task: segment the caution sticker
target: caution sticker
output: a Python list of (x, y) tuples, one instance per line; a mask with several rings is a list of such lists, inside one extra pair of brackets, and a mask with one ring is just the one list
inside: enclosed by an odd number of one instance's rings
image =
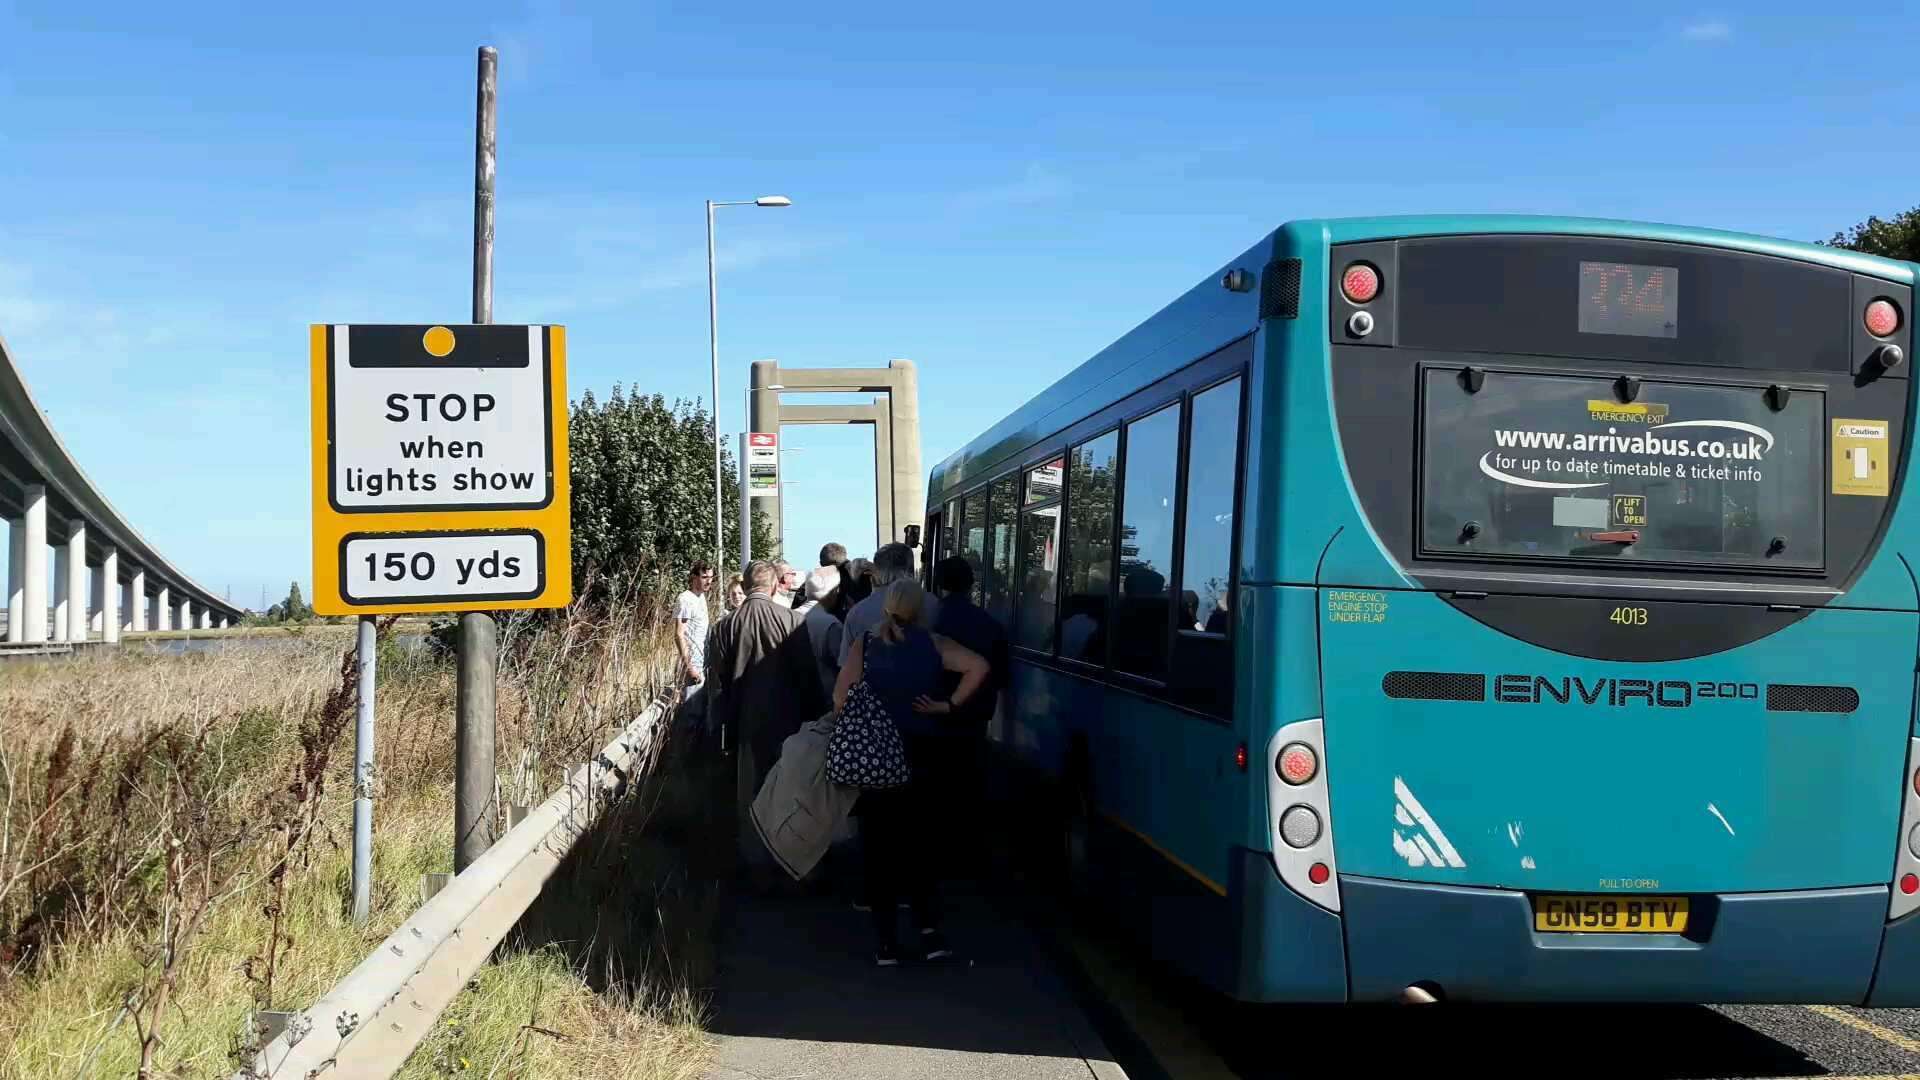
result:
[(1833, 494), (1887, 497), (1890, 491), (1888, 422), (1884, 420), (1861, 420), (1835, 419), (1833, 423), (1832, 448), (1832, 490)]

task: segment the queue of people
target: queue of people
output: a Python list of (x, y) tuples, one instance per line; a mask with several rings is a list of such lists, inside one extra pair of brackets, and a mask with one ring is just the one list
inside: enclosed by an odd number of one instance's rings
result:
[[(814, 877), (828, 850), (851, 833), (858, 841), (863, 878), (855, 906), (873, 922), (875, 964), (894, 967), (904, 956), (937, 962), (953, 956), (942, 926), (937, 870), (981, 838), (959, 835), (960, 808), (981, 799), (985, 738), (1008, 669), (1005, 628), (971, 602), (973, 568), (958, 556), (941, 561), (930, 575), (938, 596), (929, 596), (916, 578), (914, 549), (889, 542), (867, 560), (850, 558), (839, 543), (823, 546), (817, 567), (804, 573), (782, 560), (756, 561), (728, 583), (724, 611), (708, 626), (706, 596), (716, 583), (713, 568), (698, 563), (675, 604), (683, 704), (706, 746), (733, 759), (741, 855), (751, 871), (784, 872), (798, 882)], [(903, 908), (916, 931), (904, 946), (898, 931)]]

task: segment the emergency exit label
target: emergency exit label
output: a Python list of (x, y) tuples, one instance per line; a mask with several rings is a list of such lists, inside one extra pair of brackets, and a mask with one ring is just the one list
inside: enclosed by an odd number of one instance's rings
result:
[(572, 600), (564, 329), (546, 325), (320, 325), (311, 326), (313, 413), (313, 562), (315, 610), (325, 615), (421, 613), (563, 607)]

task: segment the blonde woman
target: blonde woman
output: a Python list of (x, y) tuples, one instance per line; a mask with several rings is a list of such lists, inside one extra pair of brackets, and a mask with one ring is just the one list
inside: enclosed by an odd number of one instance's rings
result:
[[(882, 619), (852, 643), (832, 693), (836, 710), (843, 708), (852, 685), (864, 678), (901, 734), (913, 779), (904, 788), (862, 791), (856, 807), (864, 853), (866, 897), (877, 940), (874, 963), (887, 967), (899, 964), (898, 905), (903, 889), (919, 931), (918, 951), (925, 960), (943, 960), (953, 955), (940, 930), (940, 913), (934, 883), (934, 855), (926, 841), (934, 820), (926, 774), (932, 767), (942, 723), (980, 689), (990, 670), (982, 656), (924, 628), (925, 593), (917, 582), (909, 578), (895, 581), (884, 590)], [(951, 698), (933, 698), (943, 681), (943, 671), (961, 676)]]

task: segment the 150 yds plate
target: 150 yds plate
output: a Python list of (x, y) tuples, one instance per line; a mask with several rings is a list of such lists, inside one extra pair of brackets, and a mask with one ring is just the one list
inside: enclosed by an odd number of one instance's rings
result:
[(1681, 933), (1686, 929), (1689, 912), (1688, 899), (1683, 897), (1602, 895), (1539, 895), (1532, 898), (1536, 932)]

